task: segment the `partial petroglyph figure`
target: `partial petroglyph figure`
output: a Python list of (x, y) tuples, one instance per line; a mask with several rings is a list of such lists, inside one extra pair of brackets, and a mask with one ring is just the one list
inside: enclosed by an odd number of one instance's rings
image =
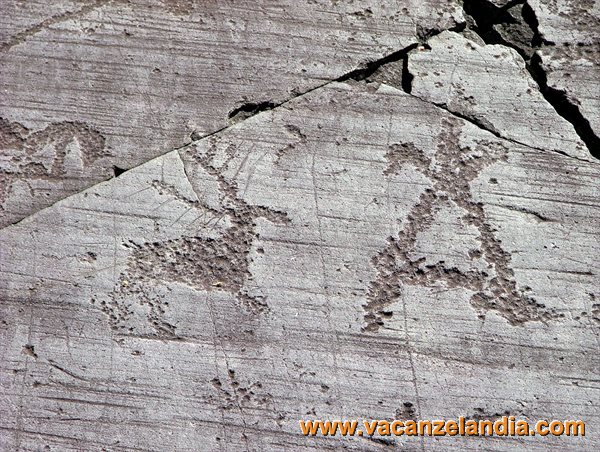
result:
[(50, 124), (44, 129), (32, 132), (19, 123), (0, 118), (0, 153), (2, 157), (0, 161), (0, 211), (5, 210), (3, 205), (10, 194), (14, 183), (18, 181), (28, 184), (35, 179), (53, 181), (57, 181), (75, 171), (78, 166), (82, 168), (88, 166), (99, 158), (111, 155), (105, 148), (105, 139), (99, 132), (80, 122), (59, 122)]
[[(137, 244), (130, 242), (124, 244), (132, 250), (126, 270), (122, 272), (109, 300), (99, 302), (107, 315), (113, 328), (120, 331), (134, 334), (136, 329), (130, 321), (133, 317), (145, 316), (145, 328), (150, 325), (153, 331), (149, 334), (164, 337), (176, 337), (176, 327), (165, 319), (167, 304), (163, 301), (166, 283), (179, 282), (198, 290), (227, 292), (232, 295), (252, 314), (258, 314), (268, 309), (266, 301), (260, 296), (249, 294), (244, 286), (250, 276), (248, 256), (255, 236), (256, 219), (263, 218), (277, 224), (285, 224), (289, 222), (286, 214), (263, 206), (251, 205), (238, 196), (236, 183), (227, 179), (213, 163), (216, 150), (214, 141), (209, 150), (201, 155), (193, 148), (181, 152), (185, 167), (196, 165), (216, 180), (221, 194), (220, 207), (216, 208), (199, 201), (184, 200), (189, 204), (194, 204), (194, 208), (209, 213), (217, 221), (227, 216), (230, 225), (215, 238), (201, 235), (185, 236), (170, 240)], [(175, 188), (154, 181), (153, 187), (169, 194), (180, 197)], [(229, 150), (231, 159), (234, 151)]]
[[(481, 142), (473, 149), (461, 147), (459, 143), (461, 121), (452, 117), (443, 121), (435, 155), (429, 156), (411, 143), (393, 145), (388, 153), (389, 166), (385, 173), (389, 175), (395, 173), (404, 165), (413, 165), (432, 182), (433, 187), (424, 191), (406, 219), (404, 226), (397, 236), (388, 238), (388, 246), (372, 259), (377, 272), (377, 279), (370, 285), (366, 307), (364, 331), (377, 331), (393, 313), (388, 307), (403, 296), (403, 286), (427, 286), (441, 282), (451, 288), (460, 287), (473, 292), (471, 303), (483, 317), (485, 310), (496, 310), (513, 325), (529, 321), (544, 321), (561, 316), (518, 289), (510, 264), (511, 256), (502, 247), (486, 217), (483, 205), (474, 200), (469, 185), (484, 168), (497, 161), (507, 160), (507, 149), (500, 143)], [(446, 265), (445, 261), (427, 262), (425, 258), (413, 259), (418, 234), (427, 230), (434, 221), (436, 213), (444, 206), (453, 203), (464, 211), (463, 221), (478, 230), (480, 246), (470, 257), (483, 259), (487, 265), (487, 271), (476, 269), (465, 271)]]

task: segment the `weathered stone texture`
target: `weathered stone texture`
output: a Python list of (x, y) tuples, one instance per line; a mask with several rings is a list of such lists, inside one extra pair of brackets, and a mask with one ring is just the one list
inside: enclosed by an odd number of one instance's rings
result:
[(456, 33), (445, 32), (428, 41), (432, 50), (423, 49), (410, 57), (408, 70), (414, 75), (412, 94), (418, 97), (445, 107), (451, 111), (470, 118), (500, 136), (530, 146), (560, 152), (583, 159), (590, 159), (589, 151), (576, 134), (571, 124), (560, 116), (541, 94), (535, 81), (531, 79), (523, 60), (515, 50), (499, 45), (482, 46)]
[[(3, 27), (0, 145), (0, 324), (0, 450), (8, 450), (510, 450), (598, 450), (600, 421), (598, 390), (600, 319), (599, 285), (600, 164), (578, 117), (559, 107), (536, 71), (535, 54), (556, 68), (546, 73), (548, 85), (559, 86), (571, 62), (555, 56), (569, 42), (550, 4), (493, 1), (497, 8), (531, 7), (539, 19), (539, 32), (558, 45), (528, 42), (499, 19), (489, 25), (464, 14), (458, 2), (430, 1), (383, 7), (372, 2), (131, 2), (119, 1), (39, 3), (5, 2), (11, 18)], [(505, 414), (528, 419), (585, 419), (586, 438), (432, 438), (306, 437), (300, 434), (299, 419), (494, 418)], [(599, 75), (583, 63), (578, 67), (585, 87), (567, 92), (593, 126), (593, 94), (587, 101), (577, 93), (594, 91)], [(513, 41), (493, 44), (495, 26)]]
[[(29, 198), (9, 185), (3, 189), (16, 200), (4, 206), (3, 221), (5, 225), (112, 175), (113, 167), (128, 168), (229, 125), (228, 115), (243, 106), (265, 103), (276, 105), (415, 42), (420, 31), (453, 27), (464, 21), (458, 1), (410, 1), (403, 9), (368, 1), (344, 2), (287, 2), (223, 1), (195, 2), (102, 0), (66, 3), (63, 9), (16, 1), (4, 1), (8, 11), (6, 33), (0, 52), (0, 117), (31, 134), (61, 122), (79, 122), (101, 134), (105, 138), (106, 156), (92, 165), (83, 164), (79, 174), (69, 172), (49, 178), (38, 196)], [(23, 183), (40, 184), (35, 177), (23, 177)], [(31, 25), (32, 17), (40, 21)]]
[(530, 2), (539, 22), (539, 30), (544, 39), (555, 44), (540, 51), (541, 56), (550, 86), (566, 93), (570, 99), (581, 111), (589, 123), (596, 136), (600, 136), (600, 85), (598, 78), (600, 71), (600, 2), (591, 0), (573, 1), (542, 1), (537, 0)]

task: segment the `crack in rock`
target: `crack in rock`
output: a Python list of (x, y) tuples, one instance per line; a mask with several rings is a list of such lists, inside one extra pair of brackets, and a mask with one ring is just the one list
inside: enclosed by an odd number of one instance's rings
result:
[[(329, 79), (318, 85), (301, 92), (295, 92), (283, 101), (276, 103), (271, 100), (265, 100), (257, 102), (246, 102), (228, 113), (229, 124), (218, 128), (207, 133), (201, 134), (195, 131), (191, 132), (190, 139), (179, 146), (170, 149), (158, 154), (152, 155), (152, 158), (157, 158), (174, 150), (179, 151), (225, 131), (240, 122), (251, 118), (263, 112), (281, 107), (316, 90), (322, 89), (333, 83), (367, 79), (391, 63), (399, 61), (404, 67), (404, 75), (410, 87), (409, 79), (410, 75), (406, 69), (408, 53), (419, 43), (414, 42), (405, 47), (390, 53), (379, 59), (362, 64), (359, 68), (350, 71), (334, 79)], [(51, 18), (25, 32), (15, 36), (9, 47), (25, 40), (30, 36), (37, 33), (51, 25), (83, 14), (105, 4), (122, 2), (124, 0), (100, 0), (91, 4), (89, 8), (84, 8), (80, 10)], [(455, 21), (452, 27), (445, 29), (418, 27), (416, 40), (428, 38), (447, 30), (461, 31), (465, 25), (464, 21), (459, 23)], [(117, 177), (124, 172), (143, 165), (145, 161), (125, 169), (113, 164), (106, 174), (96, 175), (100, 180), (86, 187), (87, 190), (111, 177)], [(55, 202), (63, 198), (59, 198), (30, 212), (7, 221), (3, 224), (0, 224), (0, 228), (17, 223), (33, 215), (40, 210), (49, 207)], [(67, 194), (73, 195), (82, 191), (78, 190)]]
[(543, 38), (538, 29), (539, 25), (535, 12), (525, 0), (519, 0), (509, 3), (502, 7), (498, 7), (486, 0), (464, 0), (463, 9), (470, 25), (467, 29), (478, 34), (486, 44), (497, 44), (511, 47), (521, 55), (526, 63), (526, 68), (545, 99), (561, 117), (571, 123), (577, 134), (584, 143), (593, 157), (600, 159), (600, 137), (595, 134), (588, 119), (582, 114), (578, 105), (569, 98), (566, 91), (555, 88), (548, 85), (546, 72), (543, 66), (541, 57), (537, 51), (545, 46), (554, 46), (554, 43)]
[[(431, 180), (433, 187), (424, 191), (418, 202), (409, 213), (403, 228), (397, 236), (388, 238), (388, 246), (373, 258), (372, 262), (377, 272), (377, 279), (371, 283), (368, 294), (368, 301), (364, 306), (364, 331), (376, 332), (394, 313), (388, 308), (401, 297), (405, 286), (416, 286), (427, 287), (442, 282), (449, 288), (462, 288), (472, 292), (471, 305), (483, 316), (487, 310), (495, 310), (513, 325), (519, 325), (529, 321), (549, 321), (563, 316), (553, 309), (549, 309), (517, 288), (514, 272), (510, 266), (511, 258), (510, 253), (504, 250), (488, 220), (482, 204), (475, 201), (469, 185), (483, 169), (495, 162), (508, 160), (507, 149), (500, 143), (480, 142), (474, 150), (460, 146), (459, 139), (462, 122), (454, 117), (443, 121), (435, 156), (431, 158), (411, 143), (393, 144), (387, 154), (389, 165), (384, 174), (395, 174), (403, 165), (411, 165)], [(479, 233), (480, 250), (475, 255), (471, 253), (472, 259), (483, 259), (490, 271), (470, 270), (465, 272), (455, 267), (449, 267), (444, 261), (427, 262), (426, 258), (412, 259), (411, 254), (415, 251), (418, 234), (429, 229), (438, 210), (451, 202), (465, 211), (463, 221), (477, 229)]]
[(228, 118), (231, 124), (234, 124), (249, 118), (261, 112), (267, 111), (272, 109), (278, 106), (278, 105), (270, 101), (264, 101), (260, 102), (249, 102), (245, 103), (228, 113)]
[(572, 124), (560, 117), (539, 91), (539, 87), (527, 73), (525, 62), (514, 49), (499, 45), (480, 45), (459, 34), (447, 32), (429, 41), (430, 50), (411, 54), (408, 68), (416, 75), (411, 95), (444, 109), (452, 114), (468, 121), (500, 138), (544, 152), (554, 152), (581, 160), (595, 162), (585, 144), (574, 132)]

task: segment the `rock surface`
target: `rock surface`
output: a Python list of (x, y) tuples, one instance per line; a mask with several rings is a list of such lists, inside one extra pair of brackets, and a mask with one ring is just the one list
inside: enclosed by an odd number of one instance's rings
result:
[[(576, 47), (550, 2), (515, 3), (536, 13), (540, 30), (526, 29), (557, 44), (527, 42), (501, 19), (514, 2), (493, 1), (498, 19), (486, 23), (471, 14), (476, 2), (410, 1), (403, 10), (360, 2), (173, 2), (8, 2), (2, 40), (0, 231), (0, 450), (314, 450), (595, 450), (599, 448), (600, 304), (599, 300), (600, 165), (593, 139), (572, 107), (594, 128), (597, 118), (598, 57), (588, 56), (591, 65), (557, 57), (558, 48)], [(386, 419), (493, 418), (506, 414), (528, 419), (584, 419), (587, 437), (506, 438), (304, 437), (299, 430), (299, 419)], [(553, 90), (564, 90), (571, 105), (562, 109)], [(577, 63), (580, 85), (564, 80)]]
[[(347, 3), (324, 0), (303, 5), (293, 0), (281, 2), (230, 1), (222, 2), (104, 0), (67, 3), (62, 7), (45, 8), (42, 4), (3, 0), (9, 13), (0, 52), (1, 136), (4, 150), (13, 150), (10, 140), (26, 140), (30, 159), (25, 165), (9, 163), (7, 171), (20, 179), (17, 187), (12, 180), (0, 180), (2, 188), (3, 225), (12, 223), (75, 192), (113, 176), (113, 167), (128, 169), (179, 146), (212, 133), (259, 108), (273, 107), (414, 43), (423, 30), (452, 28), (465, 21), (458, 1), (428, 0), (400, 9), (363, 0)], [(79, 124), (104, 137), (102, 157), (96, 158), (96, 149), (82, 145), (66, 124)], [(68, 167), (56, 161), (51, 169), (47, 168), (48, 154), (71, 156), (74, 163)], [(48, 127), (59, 137), (31, 143), (30, 136), (48, 134)], [(63, 142), (74, 148), (67, 151)]]
[(516, 51), (501, 45), (480, 45), (456, 33), (445, 32), (429, 40), (430, 50), (422, 49), (409, 59), (408, 69), (413, 76), (412, 94), (420, 98), (443, 106), (452, 112), (471, 119), (501, 137), (529, 146), (563, 153), (582, 159), (593, 158), (569, 122), (560, 116), (541, 94), (536, 83), (530, 76), (524, 61)]
[[(539, 32), (544, 39), (555, 44), (540, 51), (540, 56), (547, 74), (548, 85), (560, 92), (565, 92), (571, 103), (575, 104), (590, 124), (592, 130), (596, 137), (600, 135), (600, 84), (597, 78), (600, 71), (600, 2), (587, 0), (579, 1), (558, 1), (543, 3), (538, 0), (530, 2), (539, 21)], [(596, 140), (596, 146), (600, 147), (600, 143)]]

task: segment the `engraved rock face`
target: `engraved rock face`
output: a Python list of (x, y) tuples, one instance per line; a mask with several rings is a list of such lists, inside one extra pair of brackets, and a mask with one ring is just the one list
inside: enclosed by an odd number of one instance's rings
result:
[[(548, 85), (560, 93), (564, 93), (569, 101), (576, 106), (596, 137), (600, 137), (600, 88), (595, 78), (600, 66), (600, 3), (590, 0), (573, 1), (568, 0), (542, 1), (537, 0), (530, 2), (539, 23), (540, 34), (555, 45), (546, 46), (538, 51), (546, 76)], [(596, 145), (600, 149), (600, 139)]]
[(42, 208), (65, 196), (57, 192), (62, 186), (66, 192), (72, 187), (82, 185), (70, 183), (68, 179), (76, 179), (82, 177), (85, 169), (93, 165), (97, 160), (111, 156), (105, 146), (105, 138), (97, 131), (82, 123), (65, 122), (53, 123), (41, 130), (33, 131), (26, 129), (23, 125), (0, 118), (0, 152), (1, 156), (0, 179), (0, 210), (2, 214), (0, 226), (5, 226), (21, 218), (23, 211)]
[[(499, 136), (526, 145), (564, 153), (583, 159), (589, 158), (589, 151), (578, 136), (570, 123), (559, 115), (551, 105), (546, 103), (535, 82), (527, 74), (525, 62), (515, 50), (499, 45), (480, 45), (456, 33), (445, 32), (429, 41), (431, 49), (415, 53), (409, 60), (408, 70), (414, 75), (412, 93), (420, 98), (444, 106), (453, 112), (471, 119)], [(470, 77), (478, 77), (478, 83), (473, 82)], [(506, 80), (512, 81), (509, 88)]]
[[(289, 221), (285, 214), (262, 206), (252, 206), (237, 195), (236, 184), (227, 180), (213, 162), (215, 157), (214, 140), (205, 155), (198, 155), (193, 148), (182, 152), (184, 166), (197, 165), (217, 180), (222, 196), (219, 209), (212, 208), (196, 200), (191, 201), (183, 198), (194, 210), (214, 215), (209, 221), (227, 216), (230, 226), (220, 232), (218, 237), (189, 236), (139, 245), (132, 242), (123, 244), (132, 250), (127, 268), (122, 272), (113, 292), (109, 296), (109, 302), (101, 301), (103, 311), (109, 316), (111, 325), (115, 329), (135, 330), (128, 324), (136, 309), (131, 306), (132, 300), (136, 300), (138, 310), (140, 305), (147, 307), (147, 320), (154, 327), (157, 337), (177, 337), (175, 327), (161, 318), (165, 312), (160, 291), (156, 292), (155, 286), (173, 282), (178, 282), (203, 291), (222, 291), (232, 294), (242, 303), (242, 307), (258, 314), (268, 308), (260, 296), (247, 295), (243, 285), (250, 276), (248, 257), (255, 237), (256, 219), (263, 218), (275, 223), (286, 225)], [(152, 186), (181, 199), (181, 195), (173, 186), (157, 181)]]
[[(0, 352), (0, 450), (371, 450), (389, 447), (410, 450), (599, 450), (600, 406), (594, 396), (598, 388), (600, 317), (599, 293), (600, 167), (595, 140), (597, 61), (594, 55), (596, 4), (556, 0), (495, 0), (375, 2), (371, 1), (102, 1), (8, 2), (0, 40)], [(302, 435), (299, 419), (497, 419), (504, 415), (525, 419), (583, 419), (589, 433), (584, 437), (330, 437)]]
[[(475, 202), (470, 191), (470, 184), (485, 167), (496, 161), (508, 159), (508, 150), (503, 143), (480, 142), (474, 150), (460, 146), (461, 121), (453, 118), (443, 122), (438, 139), (437, 151), (430, 159), (411, 143), (392, 146), (388, 154), (390, 164), (387, 170), (388, 174), (402, 164), (413, 165), (431, 180), (433, 187), (421, 194), (419, 201), (410, 212), (397, 237), (390, 237), (388, 246), (372, 260), (378, 272), (378, 278), (371, 286), (365, 316), (365, 331), (377, 331), (387, 317), (393, 314), (385, 309), (398, 300), (405, 285), (427, 286), (441, 281), (449, 288), (461, 287), (472, 292), (471, 304), (483, 312), (490, 309), (496, 310), (513, 324), (536, 320), (549, 320), (563, 315), (547, 309), (533, 298), (519, 290), (514, 279), (514, 272), (510, 266), (511, 256), (503, 248), (487, 218), (482, 204)], [(418, 234), (424, 232), (434, 222), (442, 205), (452, 203), (463, 210), (463, 221), (477, 229), (480, 248), (469, 252), (474, 259), (480, 259), (488, 266), (484, 271), (471, 270), (464, 272), (455, 267), (446, 266), (445, 261), (428, 262), (426, 258), (413, 259)]]
[(103, 135), (111, 155), (83, 174), (77, 186), (68, 177), (47, 188), (47, 199), (39, 197), (29, 205), (17, 197), (8, 223), (19, 220), (41, 208), (111, 177), (114, 166), (127, 169), (226, 127), (234, 120), (256, 113), (256, 109), (279, 104), (363, 67), (369, 63), (417, 42), (420, 30), (439, 30), (458, 26), (464, 22), (459, 0), (441, 0), (412, 1), (400, 9), (393, 5), (374, 5), (368, 0), (357, 0), (350, 3), (326, 0), (303, 2), (235, 2), (178, 0), (174, 1), (154, 0), (137, 1), (109, 0), (53, 2), (51, 6), (42, 3), (7, 0), (2, 5), (8, 18), (0, 35), (0, 117), (23, 124), (34, 130), (43, 129), (57, 122), (81, 123)]

